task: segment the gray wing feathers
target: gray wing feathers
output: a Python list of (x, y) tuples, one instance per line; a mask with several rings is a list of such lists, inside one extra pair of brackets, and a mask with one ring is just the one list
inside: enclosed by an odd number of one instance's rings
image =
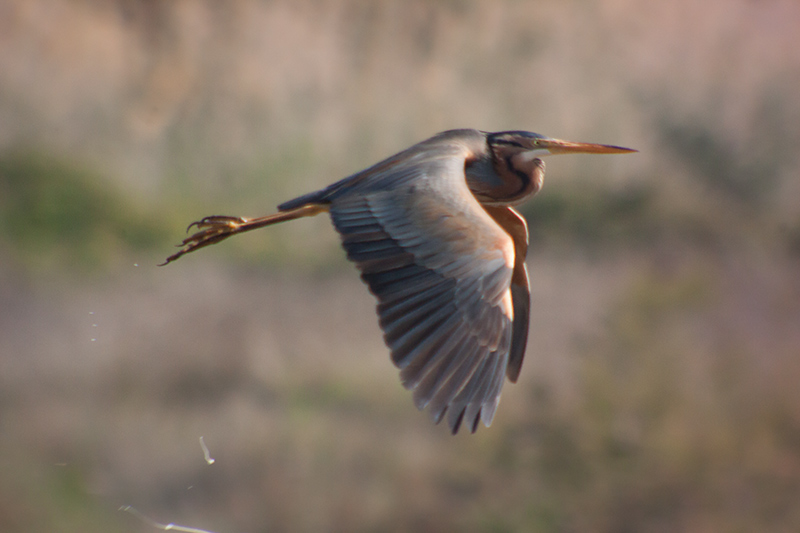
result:
[(421, 215), (405, 202), (409, 196), (401, 191), (355, 194), (340, 197), (331, 202), (331, 217), (350, 259), (358, 265), (364, 280), (378, 299), (378, 312), (386, 343), (390, 347), (393, 361), (400, 369), (403, 386), (414, 390), (414, 402), (420, 408), (429, 407), (435, 421), (441, 421), (446, 415), (450, 429), (455, 434), (463, 422), (474, 432), (479, 420), (488, 426), (493, 418), (504, 379), (512, 333), (511, 323), (498, 304), (509, 290), (511, 272), (502, 256), (480, 250), (480, 257), (452, 249), (463, 245), (464, 236), (457, 229), (452, 233), (439, 229), (438, 234), (430, 235), (413, 221)]

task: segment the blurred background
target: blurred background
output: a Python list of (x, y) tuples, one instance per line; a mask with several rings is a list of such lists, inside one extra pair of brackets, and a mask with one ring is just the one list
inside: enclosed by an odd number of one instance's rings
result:
[[(559, 1), (261, 0), (0, 0), (0, 531), (149, 532), (154, 527), (117, 508), (129, 504), (151, 519), (217, 531), (537, 531), (799, 531), (800, 515), (800, 4), (793, 0)], [(493, 427), (454, 437), (414, 408), (382, 343), (372, 298), (347, 260), (325, 216), (242, 236), (158, 269), (191, 221), (212, 213), (251, 216), (270, 213), (278, 203), (344, 177), (439, 131), (458, 127), (529, 130), (569, 140), (617, 144), (641, 150), (634, 155), (552, 157), (542, 193), (523, 208), (531, 228), (532, 323), (527, 358), (518, 385), (507, 384)], [(216, 462), (205, 463), (200, 435)]]

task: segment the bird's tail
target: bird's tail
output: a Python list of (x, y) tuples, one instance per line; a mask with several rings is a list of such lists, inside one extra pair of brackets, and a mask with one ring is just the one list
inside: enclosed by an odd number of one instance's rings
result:
[(186, 254), (196, 250), (219, 242), (233, 235), (294, 219), (316, 215), (329, 209), (328, 204), (315, 204), (311, 203), (291, 209), (283, 210), (274, 214), (252, 219), (220, 215), (206, 217), (189, 225), (186, 232), (195, 227), (197, 231), (185, 239), (178, 245), (181, 249), (166, 259), (160, 266), (166, 265)]

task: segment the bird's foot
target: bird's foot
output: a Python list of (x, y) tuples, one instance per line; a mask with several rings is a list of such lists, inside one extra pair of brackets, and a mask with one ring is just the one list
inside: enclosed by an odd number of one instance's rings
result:
[(205, 217), (198, 221), (191, 223), (187, 228), (187, 232), (193, 228), (197, 228), (197, 231), (185, 239), (178, 245), (181, 249), (177, 252), (166, 259), (160, 266), (165, 265), (177, 259), (186, 254), (201, 248), (218, 242), (240, 231), (241, 227), (248, 222), (248, 218), (219, 215)]
[[(198, 221), (191, 223), (187, 228), (187, 232), (194, 227), (202, 231), (225, 231), (226, 228), (233, 230), (248, 222), (248, 219), (241, 217), (218, 215), (214, 215), (212, 216), (208, 216)], [(197, 233), (185, 240), (189, 240), (199, 234), (200, 232)]]

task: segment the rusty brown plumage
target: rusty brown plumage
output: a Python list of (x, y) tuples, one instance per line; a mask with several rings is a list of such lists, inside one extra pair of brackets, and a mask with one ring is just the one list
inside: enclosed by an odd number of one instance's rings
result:
[(529, 286), (525, 258), (529, 242), (526, 221), (511, 207), (530, 198), (541, 188), (544, 175), (542, 156), (560, 153), (622, 153), (636, 151), (615, 146), (566, 142), (523, 131), (490, 133), (469, 129), (445, 131), (327, 187), (279, 205), (277, 214), (251, 219), (223, 216), (209, 216), (189, 226), (197, 228), (163, 264), (239, 233), (285, 221), (328, 212), (350, 260), (356, 264), (363, 278), (378, 301), (377, 310), (384, 338), (405, 387), (413, 390), (414, 401), (419, 409), (428, 408), (436, 423), (446, 418), (451, 431), (455, 434), (464, 423), (474, 433), (480, 420), (488, 427), (494, 416), (505, 377), (516, 383), (524, 358), (529, 322)]

